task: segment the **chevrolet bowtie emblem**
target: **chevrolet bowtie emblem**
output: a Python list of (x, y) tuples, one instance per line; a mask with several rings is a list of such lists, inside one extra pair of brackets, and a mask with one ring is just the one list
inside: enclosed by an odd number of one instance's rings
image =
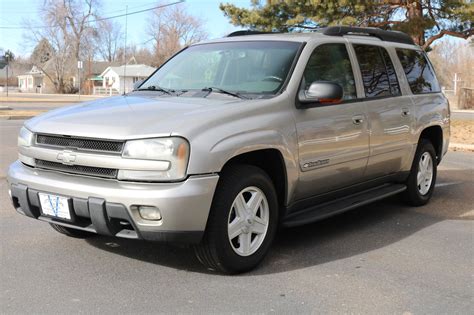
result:
[(62, 164), (67, 165), (74, 165), (74, 163), (73, 163), (76, 159), (76, 155), (71, 152), (73, 151), (63, 151), (63, 152), (58, 154), (57, 156), (57, 160), (61, 161)]

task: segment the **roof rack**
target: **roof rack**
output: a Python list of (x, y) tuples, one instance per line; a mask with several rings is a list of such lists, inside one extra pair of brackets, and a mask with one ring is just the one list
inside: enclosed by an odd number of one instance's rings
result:
[(228, 37), (243, 36), (250, 35), (269, 34), (275, 34), (278, 32), (267, 32), (251, 30), (239, 30), (241, 31), (236, 31), (231, 33), (226, 36)]
[(365, 27), (336, 26), (326, 28), (321, 32), (325, 35), (333, 36), (356, 35), (371, 36), (376, 37), (384, 41), (396, 42), (406, 44), (415, 45), (414, 41), (410, 36), (405, 33), (397, 31), (386, 31), (379, 28)]

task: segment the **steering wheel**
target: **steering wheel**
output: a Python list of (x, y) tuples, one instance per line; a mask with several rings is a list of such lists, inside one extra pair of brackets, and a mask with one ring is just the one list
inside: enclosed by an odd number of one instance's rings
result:
[(275, 76), (267, 76), (263, 78), (262, 81), (270, 81), (283, 82), (283, 79), (279, 77)]

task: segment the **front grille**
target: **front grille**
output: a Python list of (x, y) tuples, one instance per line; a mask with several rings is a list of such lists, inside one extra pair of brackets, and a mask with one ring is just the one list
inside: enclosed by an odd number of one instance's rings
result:
[(41, 160), (36, 159), (36, 167), (44, 169), (53, 170), (67, 173), (83, 175), (99, 177), (106, 178), (117, 178), (118, 169), (113, 169), (94, 167), (75, 165), (65, 165), (61, 163), (47, 161)]
[(118, 141), (98, 140), (85, 138), (71, 137), (58, 136), (44, 135), (38, 134), (36, 137), (36, 143), (40, 145), (54, 146), (55, 147), (65, 149), (75, 149), (89, 151), (95, 151), (110, 152), (121, 153), (125, 142)]

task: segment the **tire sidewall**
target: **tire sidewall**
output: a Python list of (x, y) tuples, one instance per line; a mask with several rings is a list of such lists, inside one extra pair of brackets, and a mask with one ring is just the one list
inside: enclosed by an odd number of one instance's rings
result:
[[(417, 150), (413, 164), (409, 180), (408, 187), (410, 197), (416, 205), (423, 205), (427, 203), (430, 199), (434, 191), (437, 175), (437, 160), (435, 150), (432, 144), (428, 140), (423, 139), (420, 144)], [(433, 165), (433, 176), (430, 188), (426, 194), (422, 195), (418, 189), (417, 176), (419, 169), (419, 164), (421, 157), (425, 152), (429, 153), (431, 157)]]
[[(215, 215), (213, 224), (215, 224), (213, 237), (215, 242), (217, 254), (221, 259), (225, 269), (227, 269), (231, 272), (240, 272), (248, 270), (259, 264), (264, 258), (270, 247), (276, 232), (278, 220), (278, 203), (274, 187), (269, 177), (261, 170), (255, 167), (249, 167), (252, 171), (243, 172), (237, 180), (223, 182), (223, 184), (217, 192), (211, 211), (215, 211)], [(268, 203), (269, 209), (269, 223), (265, 239), (257, 251), (251, 255), (247, 256), (241, 256), (236, 253), (232, 247), (228, 238), (228, 220), (232, 205), (237, 195), (244, 189), (251, 186), (255, 186), (264, 193)]]

